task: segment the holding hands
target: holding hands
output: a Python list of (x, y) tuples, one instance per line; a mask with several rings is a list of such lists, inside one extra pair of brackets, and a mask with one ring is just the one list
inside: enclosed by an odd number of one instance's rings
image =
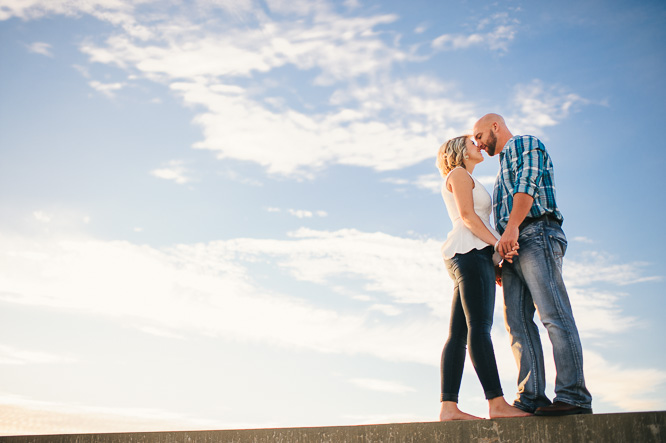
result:
[[(510, 263), (513, 263), (513, 258), (519, 255), (518, 251), (519, 245), (517, 241), (512, 246), (507, 253), (503, 253), (501, 248), (502, 242), (501, 238), (495, 245), (495, 249), (500, 255), (503, 259)], [(495, 266), (495, 280), (497, 285), (501, 287), (502, 286), (501, 269), (501, 263)]]
[[(507, 255), (514, 252), (519, 248), (518, 243), (519, 229), (516, 225), (516, 227), (507, 226), (505, 231), (496, 245), (496, 249), (503, 258), (511, 263), (512, 261), (507, 258)], [(517, 255), (517, 251), (516, 253), (511, 255), (512, 258), (514, 254)]]

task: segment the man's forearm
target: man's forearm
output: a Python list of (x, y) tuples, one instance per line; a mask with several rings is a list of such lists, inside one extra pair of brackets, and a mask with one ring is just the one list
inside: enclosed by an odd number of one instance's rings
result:
[(514, 228), (518, 228), (525, 218), (530, 211), (534, 201), (534, 198), (528, 194), (524, 193), (515, 193), (513, 200), (513, 205), (508, 222), (507, 223), (506, 229)]

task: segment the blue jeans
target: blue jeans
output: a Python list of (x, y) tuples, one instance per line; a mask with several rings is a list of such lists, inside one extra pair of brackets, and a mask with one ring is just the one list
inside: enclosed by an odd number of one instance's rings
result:
[(585, 408), (591, 408), (591, 395), (585, 385), (583, 370), (583, 359), (581, 343), (562, 275), (562, 262), (567, 246), (566, 236), (557, 222), (546, 218), (531, 223), (521, 229), (519, 236), (519, 255), (512, 264), (505, 262), (502, 271), (506, 326), (511, 338), (512, 349), (518, 366), (518, 396), (513, 406), (532, 413), (536, 408), (552, 404), (545, 394), (545, 373), (543, 352), (538, 330), (534, 320), (535, 307), (552, 343), (556, 369), (555, 396), (554, 400)]
[(457, 401), (462, 378), (467, 345), (469, 348), (470, 357), (483, 388), (487, 399), (503, 396), (490, 334), (492, 325), (495, 300), (495, 277), (491, 246), (480, 250), (474, 249), (464, 254), (457, 254), (451, 259), (445, 261), (449, 273), (454, 282), (454, 288), (449, 333), (449, 337), (442, 352), (441, 371), (441, 401)]

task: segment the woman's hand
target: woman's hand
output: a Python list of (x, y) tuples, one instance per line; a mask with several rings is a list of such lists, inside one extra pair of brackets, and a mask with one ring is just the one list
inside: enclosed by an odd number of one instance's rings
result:
[(495, 268), (495, 280), (497, 285), (501, 287), (502, 285), (502, 281), (501, 274), (502, 276), (501, 264), (497, 264), (499, 265), (495, 265), (494, 270)]

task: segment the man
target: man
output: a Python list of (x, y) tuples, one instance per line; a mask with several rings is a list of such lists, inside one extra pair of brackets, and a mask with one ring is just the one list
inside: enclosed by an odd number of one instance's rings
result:
[[(592, 413), (591, 398), (584, 381), (582, 347), (562, 275), (562, 260), (568, 243), (561, 227), (563, 218), (556, 204), (552, 162), (542, 142), (534, 136), (513, 136), (500, 115), (488, 113), (475, 124), (473, 131), (475, 142), (491, 156), (500, 155), (500, 170), (494, 188), (494, 211), (496, 228), (502, 236), (495, 247), (502, 257), (518, 244), (519, 254), (511, 263), (503, 262), (502, 278), (505, 306), (505, 318), (519, 372), (517, 397), (513, 406), (536, 415), (567, 415)], [(545, 394), (545, 374), (543, 352), (538, 330), (534, 320), (535, 307), (551, 339), (556, 369), (555, 396), (552, 404)]]

